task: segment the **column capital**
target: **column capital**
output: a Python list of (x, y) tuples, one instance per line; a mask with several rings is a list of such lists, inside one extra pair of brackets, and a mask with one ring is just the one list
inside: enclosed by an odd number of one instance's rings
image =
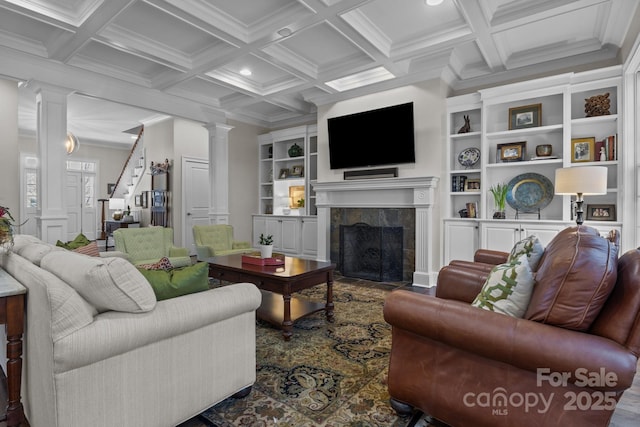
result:
[(57, 95), (66, 97), (71, 94), (75, 92), (75, 90), (59, 86), (53, 85), (36, 80), (28, 80), (23, 87), (29, 89), (37, 95), (45, 93), (51, 95)]
[(210, 122), (203, 125), (209, 132), (211, 136), (215, 136), (219, 134), (223, 135), (227, 134), (235, 127), (224, 123), (216, 122)]

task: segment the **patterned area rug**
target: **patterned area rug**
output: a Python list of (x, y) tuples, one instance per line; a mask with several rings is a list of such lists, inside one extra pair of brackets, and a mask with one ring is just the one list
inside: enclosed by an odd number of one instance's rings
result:
[[(242, 399), (228, 399), (204, 412), (201, 416), (217, 427), (246, 426), (320, 426), (397, 427), (429, 425), (428, 417), (398, 417), (390, 406), (385, 382), (391, 345), (391, 327), (384, 321), (382, 311), (384, 299), (392, 287), (365, 281), (353, 281), (344, 279), (334, 282), (335, 323), (327, 323), (323, 313), (317, 313), (295, 323), (292, 340), (288, 342), (283, 341), (281, 331), (264, 322), (257, 321), (257, 380), (250, 395)], [(308, 298), (321, 301), (325, 298), (326, 286), (319, 286), (301, 293)]]

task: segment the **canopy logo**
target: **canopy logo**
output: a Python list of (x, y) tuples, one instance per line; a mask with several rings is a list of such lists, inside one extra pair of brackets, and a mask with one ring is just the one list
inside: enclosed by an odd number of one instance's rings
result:
[[(532, 411), (542, 414), (547, 412), (555, 398), (564, 398), (564, 411), (577, 410), (614, 411), (617, 402), (615, 391), (602, 391), (598, 390), (582, 391), (565, 391), (561, 397), (555, 393), (532, 392), (517, 392), (509, 393), (504, 387), (497, 387), (491, 391), (475, 393), (470, 391), (463, 396), (463, 404), (468, 407), (479, 407), (491, 409), (492, 415), (501, 416), (507, 416), (510, 408), (524, 408), (525, 413)], [(602, 388), (615, 387), (618, 381), (617, 376), (614, 372), (606, 372), (606, 368), (601, 368), (597, 371), (590, 371), (585, 368), (579, 368), (572, 372), (553, 372), (548, 368), (538, 368), (536, 385), (541, 388), (546, 383), (552, 387), (567, 387), (570, 383), (578, 387), (593, 387)]]

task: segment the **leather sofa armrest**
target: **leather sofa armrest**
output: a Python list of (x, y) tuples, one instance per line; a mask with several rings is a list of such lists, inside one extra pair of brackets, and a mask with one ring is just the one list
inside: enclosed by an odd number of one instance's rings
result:
[(394, 327), (409, 331), (415, 334), (485, 358), (505, 363), (535, 373), (541, 368), (547, 369), (549, 373), (571, 373), (570, 383), (576, 381), (576, 369), (583, 369), (588, 373), (615, 373), (617, 377), (616, 383), (601, 387), (595, 386), (590, 388), (621, 392), (631, 386), (635, 374), (637, 361), (629, 350), (611, 340), (602, 337), (508, 316), (473, 307), (464, 303), (396, 289), (387, 296), (384, 306), (384, 319)]
[(169, 257), (187, 257), (189, 256), (189, 252), (187, 248), (177, 247), (173, 246), (169, 248)]
[(509, 255), (510, 254), (506, 252), (484, 249), (478, 249), (474, 255), (474, 261), (487, 264), (496, 265), (501, 264), (506, 262)]
[(440, 298), (456, 300), (468, 303), (472, 302), (481, 290), (488, 275), (489, 271), (483, 271), (455, 266), (445, 266), (439, 271), (436, 289), (436, 296)]
[(449, 266), (454, 267), (459, 267), (469, 269), (477, 270), (482, 272), (489, 273), (495, 265), (493, 264), (489, 264), (480, 262), (461, 260), (452, 260), (449, 264)]
[(247, 249), (251, 248), (250, 242), (246, 241), (234, 241), (232, 244), (232, 248), (235, 249)]

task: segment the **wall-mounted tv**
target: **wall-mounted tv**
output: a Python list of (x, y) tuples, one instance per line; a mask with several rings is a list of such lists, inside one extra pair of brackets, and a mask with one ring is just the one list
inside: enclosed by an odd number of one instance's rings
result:
[(409, 163), (415, 163), (414, 130), (413, 103), (407, 103), (328, 119), (328, 130), (330, 165), (330, 169), (338, 169)]

